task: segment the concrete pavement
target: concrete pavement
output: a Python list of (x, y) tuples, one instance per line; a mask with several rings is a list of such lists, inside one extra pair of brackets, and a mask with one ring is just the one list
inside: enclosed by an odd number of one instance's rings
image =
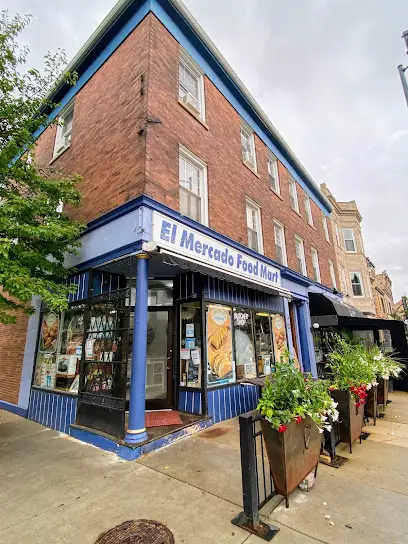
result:
[[(230, 521), (242, 508), (238, 427), (237, 419), (228, 421), (133, 462), (123, 461), (113, 455), (9, 413), (0, 410), (0, 544), (73, 543), (92, 544), (101, 532), (128, 519), (146, 518), (161, 521), (173, 532), (177, 544), (208, 543), (254, 544), (262, 540), (232, 525)], [(351, 458), (340, 470), (320, 465), (315, 488), (307, 494), (298, 490), (291, 495), (289, 510), (278, 499), (274, 499), (263, 508), (264, 517), (282, 529), (273, 540), (274, 544), (309, 544), (319, 542), (342, 544), (385, 542), (392, 544), (408, 543), (408, 394), (394, 393), (385, 418), (365, 429), (372, 434), (362, 445), (356, 444), (350, 457), (345, 446), (338, 453)]]

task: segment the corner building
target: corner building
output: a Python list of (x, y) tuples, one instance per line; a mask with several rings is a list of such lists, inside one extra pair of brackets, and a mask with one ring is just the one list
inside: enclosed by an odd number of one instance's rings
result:
[[(70, 69), (79, 72), (75, 87), (59, 87), (54, 98), (62, 104), (48, 115), (64, 120), (62, 127), (51, 126), (38, 136), (35, 161), (82, 174), (83, 203), (79, 209), (63, 211), (88, 223), (79, 256), (68, 257), (78, 273), (69, 280), (78, 286), (68, 309), (59, 316), (36, 301), (37, 313), (30, 317), (21, 349), (12, 352), (10, 362), (19, 372), (1, 394), (0, 406), (24, 415), (43, 424), (132, 458), (200, 428), (256, 408), (260, 390), (247, 382), (272, 372), (276, 361), (287, 348), (302, 369), (317, 374), (309, 309), (309, 294), (316, 293), (335, 301), (337, 278), (333, 235), (328, 217), (332, 206), (199, 25), (179, 0), (120, 1), (73, 60)], [(182, 419), (166, 437), (150, 422), (165, 409)], [(0, 353), (8, 348), (0, 340)]]

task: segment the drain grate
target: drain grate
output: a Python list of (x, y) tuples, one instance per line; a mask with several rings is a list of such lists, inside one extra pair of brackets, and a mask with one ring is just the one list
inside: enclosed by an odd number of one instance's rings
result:
[(174, 538), (170, 530), (164, 525), (156, 521), (141, 519), (127, 521), (101, 534), (96, 540), (95, 544), (175, 544)]

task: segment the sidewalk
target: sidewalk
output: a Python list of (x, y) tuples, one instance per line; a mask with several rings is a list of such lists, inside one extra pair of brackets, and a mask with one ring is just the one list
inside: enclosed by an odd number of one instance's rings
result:
[[(142, 518), (155, 519), (167, 525), (173, 533), (177, 544), (260, 543), (264, 541), (231, 524), (231, 520), (242, 508), (238, 423), (236, 419), (216, 425), (210, 429), (133, 462), (122, 461), (115, 456), (7, 412), (0, 411), (0, 544), (68, 543), (93, 544), (100, 533), (126, 520)], [(351, 458), (341, 469), (333, 469), (320, 465), (316, 487), (309, 494), (298, 490), (291, 495), (289, 510), (281, 504), (271, 512), (278, 501), (274, 499), (264, 508), (263, 515), (282, 529), (273, 540), (274, 544), (310, 544), (318, 542), (341, 544), (384, 542), (391, 544), (402, 544), (408, 542), (408, 394), (394, 393), (390, 397), (394, 402), (387, 407), (385, 418), (365, 429), (371, 434), (367, 441), (355, 445), (350, 457), (345, 446), (338, 453)]]

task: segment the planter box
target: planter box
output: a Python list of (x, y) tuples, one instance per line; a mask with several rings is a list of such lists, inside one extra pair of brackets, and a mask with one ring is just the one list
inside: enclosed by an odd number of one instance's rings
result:
[(351, 392), (348, 390), (335, 390), (330, 393), (332, 397), (338, 404), (337, 409), (339, 412), (339, 419), (337, 423), (338, 431), (341, 441), (348, 443), (350, 452), (352, 454), (352, 443), (359, 438), (361, 443), (361, 436), (363, 424), (364, 412), (364, 407), (363, 405), (358, 408), (353, 400)]
[(284, 496), (286, 500), (286, 507), (289, 506), (288, 496), (302, 481), (313, 469), (317, 470), (321, 447), (321, 435), (318, 428), (311, 418), (307, 417), (300, 425), (294, 421), (286, 425), (287, 429), (284, 433), (280, 433), (272, 428), (269, 422), (265, 419), (261, 420), (263, 434), (275, 489), (276, 492)]
[(369, 389), (365, 407), (365, 415), (368, 417), (372, 417), (373, 419), (374, 426), (376, 425), (376, 421), (378, 410), (378, 386), (374, 386)]
[(389, 379), (385, 380), (381, 378), (377, 381), (379, 381), (377, 397), (377, 402), (379, 405), (383, 405), (383, 410), (387, 406), (389, 387)]

